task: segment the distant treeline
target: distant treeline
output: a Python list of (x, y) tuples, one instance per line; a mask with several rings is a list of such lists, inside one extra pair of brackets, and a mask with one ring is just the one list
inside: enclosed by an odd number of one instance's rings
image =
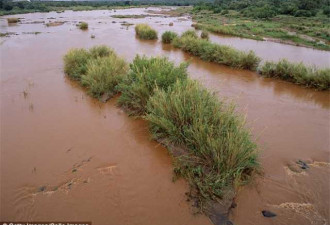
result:
[(45, 12), (53, 10), (57, 8), (67, 8), (78, 7), (82, 8), (85, 7), (104, 8), (116, 6), (129, 6), (150, 5), (159, 5), (178, 6), (182, 6), (195, 5), (199, 3), (210, 3), (214, 1), (210, 0), (206, 0), (202, 1), (198, 0), (140, 0), (129, 1), (129, 0), (125, 1), (121, 0), (101, 1), (30, 1), (32, 2), (23, 1), (15, 2), (11, 0), (0, 0), (0, 11), (8, 11), (4, 14), (13, 14), (9, 11), (15, 11), (19, 12), (22, 11), (33, 12), (31, 11)]
[(270, 18), (280, 14), (285, 15), (290, 15), (300, 17), (309, 17), (316, 16), (320, 12), (330, 17), (330, 0), (215, 0), (214, 3), (205, 3), (205, 2), (195, 5), (194, 10), (198, 11), (206, 9), (207, 10), (211, 10), (217, 13), (222, 13), (226, 14), (230, 10), (235, 10), (241, 12), (243, 16), (249, 17), (260, 18)]

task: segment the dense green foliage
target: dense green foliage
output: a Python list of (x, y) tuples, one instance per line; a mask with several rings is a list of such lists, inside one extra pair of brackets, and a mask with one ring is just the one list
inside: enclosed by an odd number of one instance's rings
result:
[(161, 58), (155, 57), (147, 59), (145, 56), (141, 57), (138, 54), (130, 66), (130, 71), (124, 81), (119, 85), (118, 90), (122, 93), (118, 101), (119, 105), (123, 107), (128, 113), (132, 115), (139, 116), (146, 114), (146, 106), (149, 99), (153, 94), (155, 87), (157, 87), (166, 90), (178, 80), (185, 80), (187, 77), (187, 64), (181, 64), (180, 66), (176, 67), (173, 62), (171, 62), (166, 58)]
[(269, 18), (273, 17), (277, 15), (291, 15), (299, 17), (308, 17), (315, 16), (319, 11), (327, 15), (328, 15), (329, 0), (215, 0), (214, 3), (202, 3), (195, 5), (194, 11), (207, 10), (211, 10), (216, 13), (220, 13), (224, 14), (228, 13), (228, 10), (233, 10), (241, 12), (244, 16), (258, 18)]
[(261, 67), (259, 72), (263, 75), (268, 77), (279, 78), (285, 80), (308, 87), (315, 88), (321, 90), (330, 90), (330, 69), (322, 69), (318, 70), (313, 67), (307, 67), (301, 63), (297, 64), (291, 63), (284, 59), (276, 63), (272, 62), (267, 62)]
[(110, 97), (117, 93), (116, 87), (123, 79), (127, 72), (128, 68), (124, 60), (118, 57), (114, 52), (114, 51), (106, 46), (96, 46), (88, 50), (82, 49), (73, 49), (68, 52), (64, 57), (64, 71), (71, 79), (75, 80), (80, 81), (81, 85), (86, 87), (90, 95), (97, 98), (101, 98), (105, 94)]
[[(36, 12), (40, 12), (59, 11), (67, 9), (79, 11), (85, 10), (106, 9), (116, 8), (120, 7), (121, 8), (142, 6), (155, 5), (183, 6), (187, 6), (189, 5), (196, 4), (201, 1), (199, 0), (139, 0), (129, 1), (131, 0), (120, 0), (98, 1), (44, 1), (18, 2), (14, 2), (10, 0), (0, 0), (0, 15), (16, 14), (25, 13)], [(209, 2), (213, 2), (210, 0), (203, 0)]]
[(169, 31), (167, 31), (163, 33), (162, 36), (162, 42), (164, 43), (168, 43), (166, 44), (171, 43), (172, 43), (172, 41), (178, 36), (175, 32)]
[[(258, 167), (256, 145), (251, 139), (250, 133), (245, 128), (244, 120), (234, 112), (234, 107), (223, 102), (219, 101), (217, 97), (209, 92), (195, 81), (188, 80), (186, 81), (179, 81), (173, 86), (167, 90), (161, 89), (157, 89), (154, 94), (150, 99), (147, 106), (148, 112), (146, 118), (150, 125), (150, 129), (154, 139), (158, 140), (169, 147), (175, 157), (175, 170), (176, 174), (187, 179), (191, 186), (197, 189), (197, 198), (202, 201), (205, 199), (212, 199), (222, 196), (226, 190), (239, 186), (247, 182), (253, 173)], [(179, 149), (170, 147), (179, 145)]]
[(204, 60), (221, 64), (236, 68), (252, 70), (256, 69), (260, 61), (260, 58), (256, 56), (254, 52), (246, 52), (240, 51), (228, 46), (215, 44), (203, 39), (199, 39), (194, 31), (186, 31), (178, 38), (174, 39), (173, 44), (174, 46), (192, 54), (199, 57)]
[(209, 33), (205, 30), (204, 30), (201, 32), (201, 36), (199, 36), (203, 39), (204, 39), (208, 40), (209, 38)]
[(153, 29), (147, 24), (137, 24), (135, 28), (136, 35), (141, 39), (150, 40), (154, 40), (158, 38), (157, 36), (157, 32)]

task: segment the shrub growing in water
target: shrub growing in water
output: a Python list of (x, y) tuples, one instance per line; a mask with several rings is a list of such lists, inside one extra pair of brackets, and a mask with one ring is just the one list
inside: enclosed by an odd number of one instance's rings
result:
[(127, 72), (128, 68), (125, 61), (121, 58), (117, 56), (113, 51), (107, 56), (94, 58), (88, 61), (86, 75), (81, 76), (81, 81), (82, 85), (88, 88), (88, 93), (92, 96), (98, 98), (102, 97), (105, 94), (107, 98), (111, 97), (117, 93), (116, 87), (123, 79)]
[(308, 87), (315, 88), (321, 90), (330, 90), (330, 69), (322, 69), (318, 70), (314, 67), (307, 67), (301, 63), (296, 64), (288, 62), (285, 58), (276, 63), (272, 62), (266, 62), (259, 70), (260, 74), (269, 77), (279, 78), (285, 80)]
[(197, 40), (198, 36), (197, 33), (193, 30), (188, 30), (181, 34), (181, 37), (187, 37), (196, 38)]
[(175, 32), (169, 31), (167, 31), (163, 33), (162, 38), (162, 42), (165, 43), (170, 43), (178, 36)]
[(139, 38), (149, 40), (153, 40), (158, 38), (157, 36), (157, 32), (153, 29), (147, 24), (137, 24), (135, 28), (136, 34)]
[[(149, 122), (151, 131), (153, 138), (170, 147), (175, 146), (172, 150), (175, 159), (175, 170), (176, 174), (187, 179), (191, 186), (197, 189), (200, 200), (211, 199), (222, 196), (225, 190), (234, 188), (247, 182), (259, 165), (257, 161), (257, 154), (256, 145), (251, 139), (250, 133), (245, 128), (244, 119), (234, 112), (234, 106), (226, 104), (218, 100), (218, 98), (194, 81), (187, 80), (185, 81), (178, 81), (167, 90), (157, 88), (154, 94), (149, 100), (147, 106), (148, 113), (145, 117)], [(181, 150), (177, 151), (179, 146)]]
[(86, 74), (87, 70), (87, 65), (88, 61), (94, 58), (107, 56), (113, 52), (111, 49), (106, 46), (102, 45), (104, 46), (96, 46), (90, 49), (91, 50), (79, 49), (71, 49), (64, 57), (64, 71), (71, 79), (76, 80), (80, 80), (82, 75)]
[(78, 27), (82, 30), (87, 30), (88, 28), (88, 23), (84, 22), (80, 22), (82, 23), (79, 23)]
[(138, 55), (135, 58), (132, 64), (130, 64), (130, 71), (127, 76), (121, 84), (119, 84), (118, 88), (121, 93), (121, 95), (118, 100), (119, 105), (121, 106), (132, 115), (139, 116), (144, 115), (146, 111), (146, 106), (149, 99), (153, 94), (155, 87), (166, 90), (178, 80), (185, 80), (187, 77), (187, 64), (184, 63), (177, 67), (171, 62), (166, 58), (153, 57), (151, 58), (142, 57)]

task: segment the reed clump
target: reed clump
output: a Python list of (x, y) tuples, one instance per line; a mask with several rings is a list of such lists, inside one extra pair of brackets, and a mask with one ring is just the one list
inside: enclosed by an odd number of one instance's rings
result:
[(86, 87), (89, 94), (94, 97), (100, 98), (105, 94), (107, 99), (111, 97), (117, 93), (117, 86), (123, 79), (127, 75), (128, 67), (126, 63), (122, 58), (118, 57), (114, 51), (108, 47), (103, 45), (104, 46), (96, 46), (88, 50), (84, 49), (73, 49), (68, 52), (64, 57), (64, 71), (71, 79), (79, 81), (82, 86)]
[(140, 39), (150, 40), (154, 40), (158, 38), (157, 34), (158, 33), (147, 24), (137, 24), (135, 28), (136, 34)]
[(257, 160), (257, 149), (256, 145), (252, 140), (250, 133), (245, 127), (245, 123), (243, 118), (235, 112), (234, 105), (218, 100), (218, 97), (211, 93), (197, 82), (189, 80), (177, 81), (177, 82), (167, 90), (158, 88), (154, 91), (154, 95), (150, 97), (147, 106), (147, 114), (145, 117), (150, 125), (150, 130), (154, 139), (159, 141), (168, 147), (175, 159), (175, 172), (177, 176), (184, 177), (195, 191), (195, 197), (199, 202), (198, 206), (202, 207), (205, 200), (213, 200), (217, 198), (221, 198), (228, 190), (232, 190), (248, 182), (260, 165)]
[(188, 33), (186, 32), (178, 38), (174, 39), (172, 43), (174, 47), (179, 48), (191, 54), (199, 57), (203, 60), (213, 62), (220, 64), (229, 66), (235, 68), (253, 70), (255, 71), (261, 60), (253, 51), (246, 52), (240, 51), (234, 48), (228, 46), (216, 44), (204, 39), (200, 39), (196, 36), (190, 32)]
[(204, 30), (201, 32), (201, 36), (199, 36), (203, 39), (204, 39), (208, 40), (209, 38), (209, 33), (205, 30)]
[(83, 30), (87, 30), (88, 28), (88, 23), (84, 22), (82, 22), (78, 24), (79, 29)]
[(276, 63), (274, 62), (267, 62), (259, 69), (259, 73), (267, 77), (277, 78), (291, 82), (308, 87), (313, 88), (320, 90), (330, 90), (330, 68), (324, 69), (318, 69), (315, 67), (310, 67), (306, 66), (302, 63), (292, 63), (285, 59), (283, 59)]
[(170, 31), (167, 31), (163, 33), (162, 38), (162, 42), (167, 44), (172, 43), (173, 40), (179, 36), (174, 32)]
[(183, 63), (178, 66), (176, 66), (166, 58), (155, 57), (149, 58), (142, 56), (137, 55), (133, 61), (130, 65), (130, 70), (127, 76), (123, 81), (118, 87), (118, 90), (122, 93), (118, 100), (119, 105), (125, 109), (130, 115), (139, 116), (143, 116), (146, 112), (146, 106), (149, 99), (153, 94), (155, 87), (166, 90), (178, 80), (185, 80), (187, 77), (187, 64)]

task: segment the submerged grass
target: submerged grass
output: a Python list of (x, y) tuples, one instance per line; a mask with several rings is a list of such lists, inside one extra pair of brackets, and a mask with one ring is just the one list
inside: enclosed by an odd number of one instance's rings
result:
[(187, 64), (183, 63), (178, 66), (176, 66), (166, 58), (162, 58), (156, 57), (148, 58), (137, 55), (134, 60), (130, 67), (130, 71), (127, 76), (123, 81), (118, 87), (118, 88), (121, 93), (121, 95), (118, 100), (119, 105), (123, 107), (130, 115), (139, 116), (146, 114), (146, 106), (149, 99), (153, 94), (155, 87), (166, 90), (178, 80), (185, 80), (187, 77)]
[(86, 87), (90, 95), (97, 98), (101, 98), (105, 94), (107, 98), (111, 97), (117, 93), (117, 85), (122, 81), (125, 76), (127, 72), (128, 68), (124, 60), (118, 57), (113, 50), (106, 46), (96, 46), (88, 50), (82, 49), (73, 49), (68, 52), (64, 57), (64, 71), (71, 79), (75, 80), (80, 81), (81, 85)]
[(307, 67), (301, 63), (295, 64), (297, 63), (292, 63), (284, 59), (283, 59), (277, 63), (271, 62), (266, 62), (259, 70), (259, 74), (269, 77), (278, 78), (308, 87), (317, 89), (322, 90), (330, 90), (330, 68), (317, 70), (315, 67)]
[(190, 80), (178, 81), (166, 90), (158, 88), (148, 102), (147, 107), (148, 113), (145, 117), (149, 122), (151, 131), (153, 138), (163, 143), (167, 146), (179, 146), (180, 150), (171, 149), (175, 159), (175, 171), (177, 175), (187, 179), (192, 188), (196, 190), (196, 197), (199, 201), (201, 207), (205, 200), (213, 200), (217, 198), (221, 198), (227, 190), (232, 190), (246, 183), (258, 168), (256, 144), (252, 141), (249, 131), (245, 129), (245, 123), (243, 118), (235, 113), (234, 106), (223, 102), (219, 101), (217, 97), (209, 92), (198, 83)]
[(240, 51), (234, 48), (228, 46), (212, 43), (207, 40), (198, 38), (196, 32), (192, 31), (187, 31), (180, 36), (180, 37), (175, 39), (172, 43), (174, 46), (201, 58), (201, 59), (212, 62), (229, 66), (235, 68), (245, 69), (252, 70), (256, 70), (260, 60), (253, 51), (246, 52)]
[(136, 34), (139, 38), (147, 40), (154, 40), (158, 38), (157, 36), (157, 32), (153, 29), (147, 24), (137, 24), (135, 28)]

